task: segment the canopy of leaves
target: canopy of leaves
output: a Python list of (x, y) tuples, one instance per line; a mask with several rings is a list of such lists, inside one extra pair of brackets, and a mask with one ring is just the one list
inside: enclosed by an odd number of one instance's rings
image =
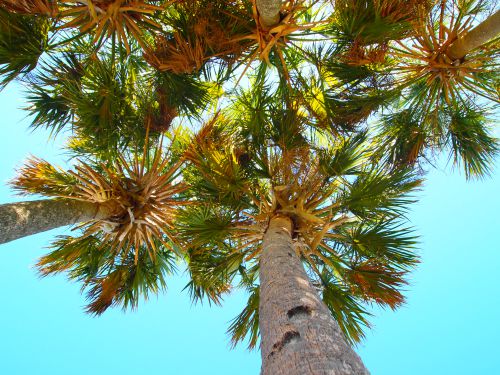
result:
[[(91, 201), (113, 207), (113, 217), (85, 224), (81, 237), (58, 238), (52, 251), (37, 264), (43, 274), (65, 271), (88, 289), (89, 312), (100, 314), (110, 305), (137, 306), (138, 297), (161, 291), (177, 257), (186, 261), (191, 280), (187, 287), (194, 299), (219, 303), (232, 286), (245, 288), (250, 294), (247, 306), (228, 328), (235, 344), (249, 335), (250, 348), (258, 341), (258, 261), (267, 224), (275, 214), (288, 215), (294, 221), (294, 240), (309, 277), (349, 340), (357, 343), (363, 336), (363, 328), (369, 325), (366, 302), (396, 308), (402, 304), (406, 275), (418, 261), (414, 251), (416, 239), (403, 216), (420, 182), (413, 167), (445, 150), (456, 165), (462, 165), (468, 178), (487, 174), (499, 147), (492, 134), (491, 123), (499, 103), (498, 36), (458, 60), (449, 59), (448, 47), (488, 16), (490, 3), (485, 0), (447, 0), (413, 1), (391, 0), (284, 0), (276, 25), (262, 25), (255, 1), (117, 0), (56, 1), (48, 0), (0, 0), (0, 86), (17, 79), (24, 84), (32, 126), (70, 134), (68, 149), (81, 160), (72, 172), (62, 171), (39, 159), (32, 159), (13, 184), (23, 192)], [(170, 140), (170, 152), (147, 150), (165, 133)]]

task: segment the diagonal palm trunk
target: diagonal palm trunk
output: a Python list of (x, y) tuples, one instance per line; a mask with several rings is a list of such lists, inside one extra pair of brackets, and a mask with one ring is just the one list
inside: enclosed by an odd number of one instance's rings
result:
[(448, 47), (447, 54), (452, 60), (460, 60), (473, 50), (477, 48), (496, 37), (500, 34), (500, 9), (463, 36), (459, 38)]
[(280, 12), (283, 0), (256, 0), (256, 5), (260, 16), (260, 20), (263, 26), (269, 28), (274, 26), (279, 23), (280, 19)]
[(259, 316), (261, 339), (262, 375), (365, 375), (369, 374), (359, 357), (347, 343), (337, 323), (310, 283), (300, 260), (294, 250), (291, 237), (292, 223), (291, 219), (286, 217), (273, 217), (263, 241), (263, 249), (260, 260), (260, 295)]
[(107, 217), (111, 215), (111, 211), (109, 207), (95, 203), (79, 201), (72, 199), (48, 199), (43, 200), (13, 203), (0, 205), (0, 244), (5, 243), (23, 237), (59, 227)]

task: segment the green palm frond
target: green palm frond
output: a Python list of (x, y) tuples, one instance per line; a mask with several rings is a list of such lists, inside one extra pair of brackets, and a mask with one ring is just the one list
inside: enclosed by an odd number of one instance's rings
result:
[(47, 18), (43, 16), (33, 16), (7, 12), (3, 9), (0, 10), (0, 87), (3, 87), (18, 76), (31, 72), (37, 66), (40, 56), (49, 49), (48, 42), (51, 21)]
[(105, 158), (116, 157), (117, 153), (128, 146), (139, 146), (143, 145), (150, 118), (148, 117), (151, 100), (151, 92), (145, 89), (150, 83), (144, 73), (144, 62), (136, 60), (135, 55), (128, 55), (119, 62), (114, 61), (112, 54), (99, 58), (85, 57), (69, 53), (54, 57), (37, 74), (30, 78), (29, 96), (30, 104), (28, 108), (33, 118), (32, 127), (47, 127), (56, 133), (71, 126), (75, 142), (83, 151), (100, 155)]
[(199, 194), (205, 195), (207, 197), (212, 197), (222, 203), (235, 208), (247, 204), (248, 199), (244, 198), (249, 182), (245, 168), (241, 165), (239, 148), (235, 143), (227, 127), (227, 122), (217, 115), (207, 122), (197, 134), (191, 146), (186, 151), (184, 156), (195, 167), (189, 181), (195, 188)]
[(466, 101), (459, 106), (450, 106), (445, 109), (437, 111), (433, 117), (422, 118), (422, 111), (405, 109), (389, 115), (383, 116), (378, 125), (378, 134), (376, 139), (378, 149), (375, 153), (386, 160), (389, 164), (398, 166), (411, 165), (419, 162), (422, 157), (433, 158), (432, 151), (449, 151), (449, 156), (457, 166), (462, 165), (467, 178), (489, 175), (491, 163), (498, 152), (498, 140), (492, 136), (491, 128), (488, 118), (488, 112), (496, 110), (485, 106), (480, 109), (476, 104)]
[(336, 320), (348, 341), (352, 344), (359, 342), (364, 338), (364, 329), (370, 327), (367, 318), (370, 314), (362, 307), (361, 301), (357, 300), (349, 291), (336, 284), (330, 273), (326, 272), (322, 275), (320, 287), (322, 292), (322, 299)]
[(215, 99), (211, 97), (210, 86), (199, 80), (196, 76), (184, 74), (178, 75), (168, 72), (155, 72), (154, 84), (157, 88), (159, 95), (164, 95), (160, 98), (159, 103), (164, 103), (170, 107), (177, 109), (185, 114), (197, 116), (208, 104)]
[[(90, 302), (87, 307), (87, 312), (98, 315), (103, 313), (109, 306), (120, 306), (124, 309), (130, 308), (136, 309), (141, 298), (148, 300), (149, 294), (158, 294), (166, 289), (166, 283), (165, 276), (171, 274), (175, 271), (174, 258), (171, 251), (158, 251), (155, 259), (151, 259), (146, 249), (142, 249), (139, 253), (140, 255), (137, 261), (133, 255), (121, 260), (121, 263), (113, 265), (113, 269), (104, 275), (93, 278), (84, 285), (87, 290), (87, 298)], [(161, 242), (156, 245), (161, 246)]]
[(365, 0), (361, 1), (349, 0), (337, 0), (335, 3), (335, 9), (333, 15), (333, 29), (336, 36), (349, 42), (356, 41), (365, 45), (376, 43), (381, 43), (391, 40), (402, 39), (410, 33), (411, 29), (411, 23), (418, 19), (421, 8), (428, 7), (431, 1), (409, 1)]
[(499, 149), (498, 139), (492, 137), (488, 124), (483, 111), (473, 110), (466, 107), (464, 109), (453, 111), (450, 115), (450, 122), (447, 140), (452, 151), (454, 163), (458, 165), (462, 163), (467, 178), (483, 176), (489, 174), (491, 166), (496, 155), (498, 155)]
[(89, 236), (82, 238), (67, 236), (61, 236), (52, 242), (50, 252), (39, 259), (36, 266), (41, 276), (46, 276), (63, 272), (68, 272), (68, 278), (72, 280), (83, 281), (98, 275), (99, 270), (107, 266), (109, 254), (100, 247), (101, 243), (98, 237), (94, 236)]
[(188, 268), (190, 275), (190, 280), (186, 287), (189, 291), (193, 301), (202, 301), (206, 300), (210, 303), (220, 304), (222, 300), (223, 295), (228, 293), (231, 289), (233, 280), (240, 271), (240, 268), (243, 262), (243, 254), (232, 252), (229, 246), (216, 246), (212, 247), (208, 244), (204, 247), (200, 248), (196, 248), (188, 252)]
[[(134, 250), (125, 256), (117, 256), (112, 249), (113, 245), (99, 235), (76, 238), (68, 236), (59, 237), (52, 245), (53, 251), (38, 260), (37, 266), (42, 276), (67, 271), (69, 279), (82, 282), (82, 289), (87, 289), (87, 298), (89, 302), (86, 308), (87, 313), (99, 315), (112, 306), (120, 306), (124, 309), (137, 307), (139, 302), (142, 298), (147, 300), (150, 294), (157, 294), (166, 289), (166, 282), (165, 277), (175, 271), (175, 257), (172, 252), (164, 249), (158, 251), (154, 260), (149, 255), (149, 251), (144, 248), (136, 250), (140, 256), (136, 259)], [(157, 245), (160, 249), (162, 244), (158, 241)]]
[(207, 204), (201, 205), (192, 205), (181, 210), (178, 214), (178, 231), (192, 247), (201, 246), (205, 244), (223, 244), (223, 240), (230, 234), (235, 217), (231, 211), (223, 209), (214, 205)]
[(249, 297), (244, 309), (239, 315), (232, 320), (227, 332), (230, 335), (233, 348), (248, 337), (248, 348), (253, 349), (256, 347), (259, 336), (259, 286), (254, 286), (249, 291)]
[(353, 225), (349, 224), (339, 227), (335, 238), (336, 242), (335, 246), (338, 252), (352, 259), (360, 259), (364, 262), (372, 260), (379, 262), (392, 268), (401, 271), (408, 271), (418, 263), (418, 257), (414, 252), (414, 248), (417, 242), (417, 238), (413, 232), (409, 229), (401, 227), (401, 225), (392, 221), (383, 221), (375, 222), (365, 221)]
[(344, 197), (343, 204), (345, 208), (362, 217), (393, 215), (397, 216), (402, 213), (403, 208), (414, 201), (407, 195), (420, 185), (422, 181), (416, 178), (415, 172), (410, 169), (400, 169), (389, 173), (381, 169), (366, 172), (359, 175), (344, 191)]
[(390, 164), (397, 166), (412, 165), (416, 163), (430, 147), (434, 138), (432, 129), (429, 129), (430, 123), (421, 121), (415, 112), (410, 110), (402, 110), (402, 111), (383, 116), (377, 125), (378, 127), (378, 139), (377, 137), (378, 154)]
[(325, 176), (332, 177), (337, 177), (357, 174), (360, 170), (361, 165), (365, 162), (368, 151), (365, 146), (367, 138), (367, 134), (362, 132), (351, 137), (345, 138), (337, 137), (336, 142), (337, 143), (336, 147), (329, 147), (321, 150), (319, 154), (321, 171)]

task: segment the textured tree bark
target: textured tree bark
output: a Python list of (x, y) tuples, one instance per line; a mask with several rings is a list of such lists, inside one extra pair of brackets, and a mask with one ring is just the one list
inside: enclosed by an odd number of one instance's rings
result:
[(260, 297), (259, 314), (261, 341), (262, 375), (365, 375), (369, 373), (359, 357), (347, 343), (337, 323), (310, 283), (300, 260), (293, 247), (291, 235), (292, 223), (290, 219), (285, 217), (276, 217), (271, 220), (263, 242), (263, 248), (260, 260)]
[(500, 34), (500, 10), (497, 11), (466, 34), (458, 39), (449, 46), (446, 54), (453, 60), (459, 60), (464, 58), (467, 54), (494, 38)]
[(5, 243), (23, 237), (59, 227), (86, 221), (96, 218), (97, 219), (106, 217), (110, 215), (111, 211), (108, 207), (95, 203), (85, 202), (69, 199), (47, 199), (43, 200), (13, 203), (0, 205), (0, 244)]
[(282, 0), (256, 0), (256, 4), (260, 17), (261, 24), (266, 28), (270, 28), (274, 26), (279, 23), (280, 19), (280, 12), (282, 4)]

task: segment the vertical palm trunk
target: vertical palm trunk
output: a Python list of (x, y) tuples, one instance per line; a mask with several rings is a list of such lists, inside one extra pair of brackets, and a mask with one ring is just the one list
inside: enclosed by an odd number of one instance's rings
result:
[(271, 221), (263, 241), (263, 249), (260, 260), (260, 298), (259, 315), (261, 339), (262, 375), (364, 375), (369, 374), (359, 357), (347, 343), (337, 323), (310, 283), (300, 260), (293, 247), (291, 235), (292, 223), (290, 219), (285, 217), (274, 217)]
[(280, 12), (282, 4), (282, 0), (256, 0), (256, 4), (260, 17), (260, 21), (263, 26), (267, 28), (271, 28), (272, 27), (279, 23), (280, 19)]
[(48, 199), (43, 200), (13, 203), (0, 205), (0, 244), (5, 243), (23, 237), (52, 229), (59, 227), (86, 221), (96, 218), (103, 218), (108, 216), (112, 213), (108, 207), (95, 203), (85, 202), (69, 199)]
[(499, 10), (485, 20), (466, 34), (459, 38), (448, 47), (447, 54), (452, 60), (459, 60), (465, 57), (468, 53), (486, 43), (500, 34), (500, 10)]

